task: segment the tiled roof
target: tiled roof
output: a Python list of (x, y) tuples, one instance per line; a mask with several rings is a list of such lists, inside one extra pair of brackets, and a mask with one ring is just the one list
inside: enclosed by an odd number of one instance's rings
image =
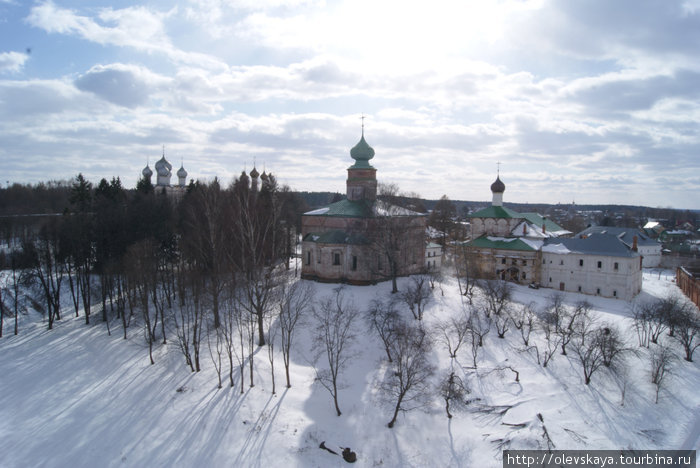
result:
[(614, 235), (610, 234), (595, 233), (585, 238), (558, 238), (545, 240), (545, 244), (542, 248), (542, 252), (567, 253), (575, 253), (593, 255), (624, 257), (634, 257), (640, 255), (633, 251)]
[(538, 250), (536, 245), (532, 245), (519, 238), (512, 238), (494, 237), (482, 236), (465, 244), (466, 247), (486, 248), (506, 250), (534, 251)]
[(372, 204), (364, 200), (352, 201), (347, 199), (343, 199), (326, 207), (304, 213), (307, 216), (321, 216), (344, 217), (369, 217), (373, 216), (373, 209)]
[(544, 217), (537, 213), (521, 213), (521, 216), (530, 222), (541, 228), (544, 223), (547, 232), (556, 233), (569, 232), (548, 218), (544, 218)]
[(468, 216), (471, 218), (523, 218), (523, 215), (510, 209), (506, 208), (502, 206), (490, 206)]
[(360, 234), (349, 233), (342, 230), (331, 230), (320, 233), (308, 233), (302, 240), (306, 242), (310, 242), (328, 244), (351, 244), (353, 245), (368, 244), (367, 238)]
[(630, 247), (632, 246), (634, 236), (637, 236), (638, 240), (638, 245), (652, 246), (653, 245), (660, 245), (658, 242), (650, 238), (640, 230), (636, 228), (627, 228), (603, 226), (592, 226), (577, 234), (576, 237), (587, 236), (597, 233), (604, 234), (610, 234), (615, 236)]

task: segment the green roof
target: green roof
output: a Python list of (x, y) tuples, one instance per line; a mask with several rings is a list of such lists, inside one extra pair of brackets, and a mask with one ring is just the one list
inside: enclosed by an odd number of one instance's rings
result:
[(521, 216), (531, 223), (541, 228), (544, 222), (547, 231), (551, 232), (564, 231), (565, 229), (549, 219), (543, 217), (537, 213), (521, 213)]
[(518, 238), (507, 238), (509, 239), (500, 238), (497, 240), (483, 236), (463, 244), (467, 247), (488, 248), (506, 250), (534, 251), (537, 250), (527, 243)]
[(327, 244), (352, 244), (357, 245), (369, 243), (366, 237), (360, 234), (351, 233), (341, 230), (332, 230), (320, 233), (308, 233), (303, 239), (303, 241)]
[(524, 216), (519, 213), (507, 208), (500, 206), (494, 206), (492, 205), (468, 216), (471, 218), (523, 218)]
[(326, 207), (304, 213), (305, 216), (318, 216), (341, 217), (372, 217), (374, 213), (373, 212), (372, 204), (365, 200), (352, 201), (347, 199), (343, 199)]
[(350, 152), (351, 156), (357, 162), (350, 168), (360, 168), (371, 169), (372, 167), (368, 161), (374, 157), (375, 153), (374, 149), (368, 145), (364, 138), (364, 133), (362, 133), (361, 140), (352, 148)]

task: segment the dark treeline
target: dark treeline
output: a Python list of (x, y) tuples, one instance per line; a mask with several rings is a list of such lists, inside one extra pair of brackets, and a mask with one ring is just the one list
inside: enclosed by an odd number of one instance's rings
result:
[[(109, 334), (118, 326), (125, 339), (135, 323), (143, 333), (152, 363), (154, 345), (175, 339), (192, 371), (200, 370), (200, 348), (203, 342), (212, 356), (228, 356), (231, 376), (235, 361), (242, 364), (246, 355), (252, 357), (254, 344), (260, 346), (266, 343), (271, 314), (281, 308), (279, 292), (292, 276), (289, 259), (294, 253), (300, 215), (307, 207), (300, 198), (286, 187), (279, 187), (274, 176), (265, 174), (259, 190), (244, 173), (225, 187), (216, 179), (208, 183), (194, 181), (183, 191), (155, 188), (147, 178), (140, 180), (135, 190), (125, 190), (119, 178), (103, 179), (95, 186), (80, 174), (69, 183), (46, 186), (12, 187), (3, 192), (42, 193), (31, 198), (43, 209), (59, 210), (61, 214), (42, 218), (28, 229), (15, 229), (22, 217), (10, 216), (4, 218), (7, 233), (14, 233), (1, 254), (7, 275), (0, 299), (0, 337), (4, 323), (13, 319), (16, 335), (18, 316), (25, 305), (43, 313), (49, 329), (67, 313), (83, 316), (86, 324), (103, 322)], [(57, 194), (53, 203), (42, 196), (47, 186)], [(19, 290), (31, 291), (23, 297)]]

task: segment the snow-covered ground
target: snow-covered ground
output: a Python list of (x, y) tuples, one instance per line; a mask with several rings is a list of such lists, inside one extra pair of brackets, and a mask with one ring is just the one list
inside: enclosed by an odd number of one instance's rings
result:
[[(659, 404), (654, 404), (654, 387), (650, 381), (647, 349), (639, 349), (639, 356), (629, 356), (630, 371), (623, 406), (620, 387), (604, 369), (593, 375), (592, 384), (585, 387), (580, 365), (573, 356), (556, 355), (547, 368), (540, 367), (533, 353), (524, 352), (516, 330), (510, 330), (504, 339), (498, 339), (494, 329), (486, 338), (478, 369), (460, 370), (471, 387), (473, 403), (449, 420), (437, 392), (430, 407), (402, 414), (393, 429), (386, 428), (393, 409), (382, 402), (376, 386), (385, 366), (378, 339), (367, 332), (365, 323), (357, 323), (358, 340), (352, 345), (356, 356), (341, 377), (345, 384), (338, 399), (344, 415), (337, 417), (329, 393), (314, 382), (308, 330), (300, 332), (292, 358), (292, 388), (286, 389), (281, 355), (275, 360), (277, 395), (272, 395), (266, 348), (256, 354), (256, 386), (240, 394), (239, 386), (217, 389), (216, 375), (204, 345), (201, 373), (191, 373), (174, 342), (156, 349), (156, 365), (150, 365), (142, 332), (134, 325), (127, 341), (122, 339), (118, 323), (113, 324), (111, 337), (96, 315), (93, 325), (85, 326), (83, 318), (70, 318), (68, 312), (51, 332), (37, 315), (24, 318), (17, 337), (7, 327), (0, 348), (0, 467), (186, 466), (321, 467), (346, 465), (340, 457), (318, 448), (323, 440), (329, 448), (350, 447), (358, 454), (357, 466), (501, 466), (501, 448), (542, 448), (544, 427), (557, 449), (697, 449), (700, 432), (700, 370), (697, 363), (677, 360), (669, 387), (661, 392)], [(625, 329), (628, 345), (638, 349), (627, 302), (566, 293), (567, 304), (587, 298), (600, 322), (615, 322)], [(424, 315), (427, 324), (460, 308), (457, 284), (447, 280)], [(662, 296), (675, 287), (670, 273), (645, 272), (642, 297)], [(362, 311), (373, 298), (388, 296), (389, 282), (369, 287), (347, 287), (346, 293)], [(544, 304), (552, 290), (516, 287), (515, 300), (522, 303)], [(451, 364), (446, 350), (436, 344), (431, 357), (443, 371)], [(464, 368), (472, 363), (467, 344), (456, 360)], [(334, 285), (315, 285), (318, 298), (332, 292)], [(520, 381), (515, 383), (513, 372), (492, 370), (507, 365), (519, 371)], [(502, 415), (493, 409), (512, 407)], [(400, 290), (409, 279), (399, 281)]]

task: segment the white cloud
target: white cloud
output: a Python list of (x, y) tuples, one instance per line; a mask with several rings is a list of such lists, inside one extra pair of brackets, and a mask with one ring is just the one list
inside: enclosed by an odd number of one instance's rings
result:
[(0, 53), (0, 73), (16, 73), (22, 70), (23, 67), (28, 58), (26, 54), (19, 53), (10, 51), (12, 52), (6, 52)]
[(175, 14), (176, 8), (166, 13), (155, 12), (143, 7), (129, 7), (117, 10), (110, 8), (102, 9), (96, 18), (80, 15), (74, 11), (59, 7), (49, 0), (32, 8), (27, 20), (32, 25), (51, 33), (67, 34), (74, 35), (99, 44), (133, 48), (142, 52), (163, 54), (175, 62), (192, 64), (214, 70), (226, 70), (226, 65), (219, 60), (206, 54), (184, 51), (174, 47), (164, 27), (164, 21), (170, 16)]

